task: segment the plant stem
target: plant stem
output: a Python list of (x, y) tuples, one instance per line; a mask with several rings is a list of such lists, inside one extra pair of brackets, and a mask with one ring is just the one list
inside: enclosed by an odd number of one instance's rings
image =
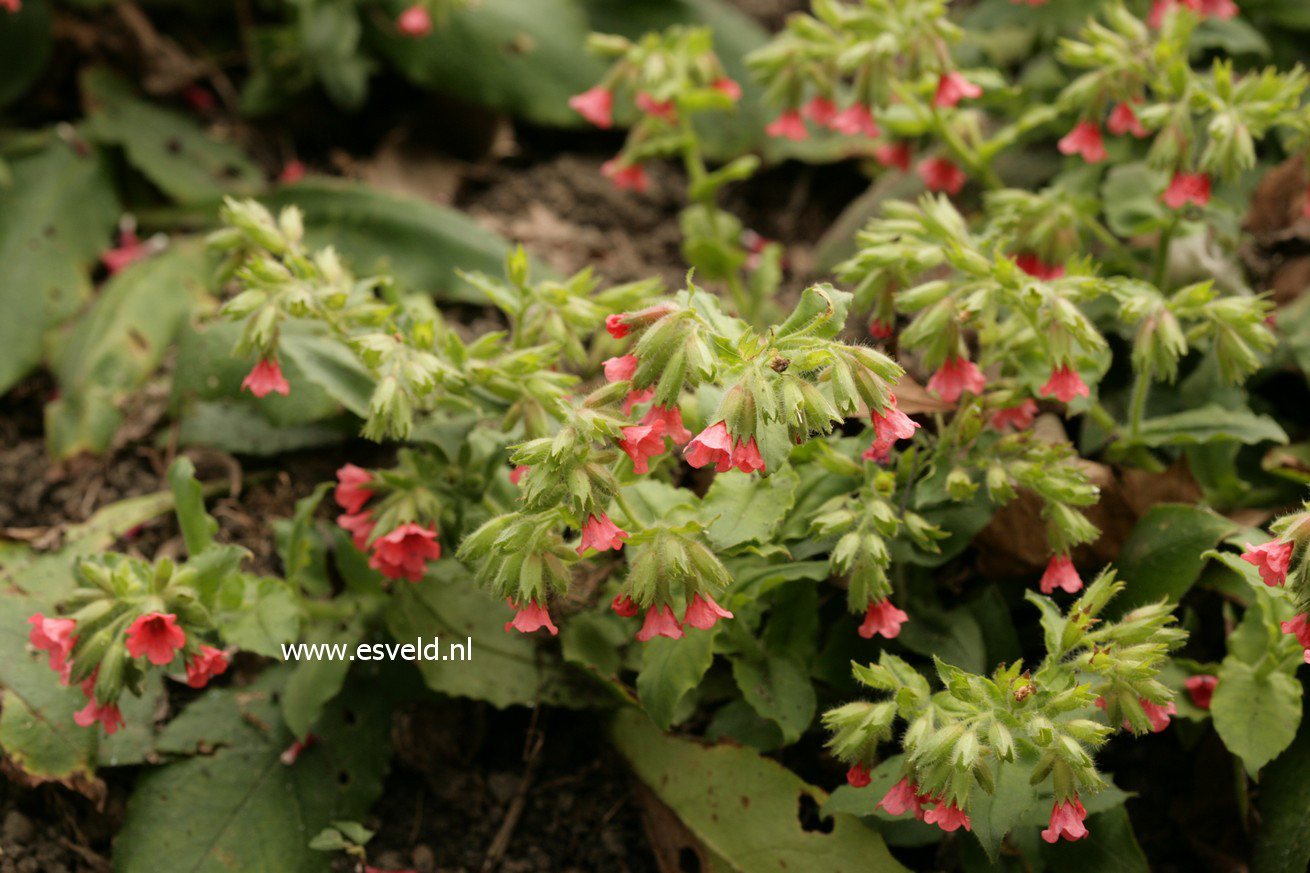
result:
[(944, 120), (934, 106), (931, 113), (934, 128), (950, 152), (990, 189), (995, 190), (1004, 187), (1002, 181), (989, 164), (980, 157)]
[(1148, 364), (1136, 375), (1130, 402), (1130, 412), (1129, 433), (1134, 440), (1139, 436), (1141, 422), (1143, 417), (1153, 375), (1152, 367)]
[(1180, 217), (1176, 214), (1160, 234), (1154, 258), (1152, 279), (1152, 283), (1158, 288), (1162, 290), (1166, 274), (1169, 247), (1179, 225)]
[(615, 501), (623, 515), (625, 516), (628, 527), (634, 530), (642, 530), (644, 526), (639, 519), (628, 503), (621, 487), (616, 492), (614, 496)]

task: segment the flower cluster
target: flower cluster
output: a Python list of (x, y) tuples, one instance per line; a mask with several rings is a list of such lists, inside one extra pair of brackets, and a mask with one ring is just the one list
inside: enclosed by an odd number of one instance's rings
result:
[[(337, 518), (338, 525), (349, 533), (356, 548), (370, 553), (369, 566), (391, 579), (404, 579), (417, 583), (424, 575), (428, 562), (440, 559), (441, 551), (434, 522), (423, 526), (413, 519), (423, 510), (433, 512), (430, 496), (401, 487), (403, 472), (389, 477), (391, 484), (385, 484), (368, 471), (353, 464), (346, 464), (336, 472), (338, 484), (334, 492), (335, 500), (346, 511)], [(378, 497), (371, 508), (364, 507)]]

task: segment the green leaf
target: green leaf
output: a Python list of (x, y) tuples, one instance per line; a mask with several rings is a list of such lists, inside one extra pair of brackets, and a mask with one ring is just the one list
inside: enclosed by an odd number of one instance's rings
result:
[(327, 575), (325, 544), (315, 525), (315, 514), (324, 497), (333, 486), (332, 481), (319, 484), (311, 494), (297, 501), (292, 518), (280, 520), (274, 524), (278, 553), (282, 562), (284, 576), (289, 583), (311, 594), (330, 594), (330, 582)]
[(40, 75), (49, 57), (52, 44), (52, 10), (50, 0), (25, 0), (17, 12), (6, 11), (0, 31), (0, 58), (4, 59), (3, 75), (0, 75), (0, 106), (4, 106), (24, 94)]
[(994, 775), (995, 789), (991, 794), (976, 790), (969, 800), (969, 813), (973, 833), (992, 862), (996, 863), (1001, 844), (1006, 834), (1016, 827), (1034, 807), (1050, 805), (1039, 800), (1036, 789), (1029, 783), (1033, 762), (1017, 759), (1012, 762), (998, 761)]
[(4, 265), (4, 282), (0, 284), (0, 376), (0, 393), (6, 392), (41, 360), (45, 331), (73, 315), (90, 292), (89, 269), (99, 253), (107, 248), (119, 207), (104, 160), (97, 150), (81, 155), (61, 141), (53, 140), (49, 146), (33, 155), (12, 160), (13, 185), (0, 188), (0, 264)]
[(1164, 173), (1139, 162), (1114, 166), (1107, 173), (1101, 189), (1101, 200), (1104, 206), (1108, 226), (1119, 236), (1130, 237), (1147, 233), (1163, 225), (1167, 218), (1165, 207), (1159, 200), (1158, 193), (1164, 189), (1168, 181)]
[(683, 639), (675, 640), (659, 636), (642, 645), (642, 666), (636, 681), (639, 700), (654, 723), (666, 731), (674, 722), (679, 704), (688, 692), (699, 685), (713, 661), (713, 641), (715, 631), (689, 631)]
[(319, 423), (280, 426), (268, 420), (257, 410), (239, 401), (199, 401), (190, 405), (181, 416), (178, 432), (178, 443), (182, 446), (202, 445), (221, 451), (257, 456), (271, 456), (297, 450), (321, 447), (342, 442), (357, 435), (359, 428), (358, 421), (352, 417)]
[(791, 510), (799, 483), (799, 476), (788, 465), (767, 478), (744, 475), (724, 475), (716, 477), (702, 502), (701, 518), (708, 523), (706, 534), (715, 549), (724, 550), (750, 542), (767, 543), (779, 525)]
[(738, 873), (794, 870), (809, 873), (837, 873), (841, 871), (871, 871), (897, 873), (906, 869), (892, 857), (880, 835), (855, 817), (840, 812), (831, 816), (832, 829), (805, 830), (799, 817), (803, 803), (825, 804), (826, 793), (805, 783), (788, 769), (748, 748), (735, 745), (705, 746), (696, 742), (668, 736), (639, 713), (621, 709), (611, 723), (610, 737), (644, 784), (674, 812), (706, 848), (723, 859)]
[(914, 618), (903, 626), (899, 641), (909, 650), (925, 656), (937, 655), (947, 662), (970, 672), (984, 672), (991, 666), (986, 663), (986, 646), (982, 631), (977, 619), (969, 608), (962, 607), (947, 612), (923, 602), (908, 608)]
[(196, 121), (178, 112), (157, 106), (139, 97), (127, 83), (106, 69), (92, 68), (82, 73), (81, 84), (88, 115), (88, 129), (92, 138), (100, 142), (121, 145), (129, 163), (172, 199), (180, 203), (217, 202), (225, 195), (249, 195), (263, 187), (263, 173), (232, 143), (219, 142), (207, 134)]
[(279, 354), (305, 377), (320, 387), (343, 407), (361, 418), (367, 418), (370, 398), (376, 381), (350, 349), (340, 340), (326, 335), (305, 333), (287, 333), (278, 344)]
[(227, 577), (218, 593), (213, 612), (215, 624), (225, 641), (242, 649), (273, 658), (282, 658), (281, 644), (295, 640), (299, 636), (301, 613), (295, 594), (284, 580), (266, 577), (260, 578), (242, 574)]
[(1221, 664), (1211, 704), (1211, 714), (1215, 728), (1227, 748), (1241, 759), (1250, 775), (1254, 778), (1264, 765), (1282, 753), (1293, 742), (1301, 717), (1301, 686), (1293, 676), (1276, 669), (1263, 672), (1231, 654)]
[(213, 542), (213, 536), (218, 530), (218, 522), (206, 512), (204, 504), (204, 489), (196, 479), (194, 466), (188, 457), (179, 456), (170, 467), (167, 476), (174, 497), (176, 513), (189, 556), (196, 556), (206, 550)]
[(733, 675), (744, 698), (759, 715), (775, 722), (781, 730), (785, 741), (791, 743), (797, 741), (812, 722), (817, 704), (813, 685), (804, 662), (795, 655), (767, 654), (760, 657), (739, 656), (732, 658)]
[(1041, 844), (1041, 853), (1048, 869), (1062, 873), (1150, 873), (1150, 866), (1134, 834), (1127, 810), (1122, 805), (1088, 817), (1085, 823), (1090, 833), (1086, 839), (1073, 842), (1061, 840), (1055, 844)]
[(1116, 563), (1117, 575), (1126, 582), (1127, 588), (1110, 606), (1111, 614), (1122, 614), (1137, 606), (1166, 599), (1176, 603), (1199, 578), (1205, 563), (1204, 551), (1213, 547), (1237, 528), (1235, 524), (1209, 510), (1183, 504), (1157, 504), (1138, 520), (1122, 547)]
[(775, 336), (785, 340), (789, 335), (804, 330), (804, 335), (830, 338), (835, 336), (844, 328), (852, 296), (849, 292), (841, 291), (826, 283), (808, 287), (803, 291), (799, 301), (788, 318), (775, 328)]
[(1276, 761), (1276, 765), (1268, 769), (1261, 781), (1257, 802), (1260, 825), (1253, 836), (1254, 848), (1251, 866), (1252, 873), (1303, 873), (1310, 864), (1310, 816), (1305, 815), (1310, 806), (1310, 721), (1303, 720), (1300, 731), (1295, 741)]
[[(281, 711), (284, 722), (296, 738), (303, 739), (317, 723), (327, 703), (339, 694), (344, 684), (354, 655), (348, 659), (322, 658), (317, 660), (309, 659), (295, 662), (286, 680), (286, 684), (281, 696)], [(340, 632), (332, 624), (307, 638), (308, 643), (338, 644), (345, 643), (349, 649), (360, 637), (360, 628), (351, 626)]]
[(1133, 444), (1155, 447), (1171, 445), (1189, 445), (1220, 441), (1235, 441), (1245, 444), (1256, 444), (1270, 441), (1282, 444), (1288, 443), (1287, 434), (1274, 419), (1242, 409), (1234, 409), (1212, 404), (1178, 413), (1148, 419), (1142, 422), (1138, 436), (1129, 442)]

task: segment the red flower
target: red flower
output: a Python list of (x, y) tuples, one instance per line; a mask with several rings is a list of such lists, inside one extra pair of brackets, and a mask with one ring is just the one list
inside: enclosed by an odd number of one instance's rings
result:
[(934, 98), (934, 105), (941, 107), (954, 107), (963, 99), (980, 97), (983, 93), (982, 88), (974, 84), (956, 71), (941, 74)]
[(1149, 134), (1142, 125), (1130, 103), (1126, 102), (1120, 102), (1112, 109), (1107, 122), (1107, 127), (1113, 135), (1122, 135), (1129, 133), (1138, 138), (1145, 138)]
[(593, 514), (583, 523), (581, 544), (576, 548), (579, 556), (591, 547), (601, 552), (610, 549), (621, 550), (623, 546), (623, 540), (629, 536), (627, 532), (617, 527), (603, 511), (599, 515)]
[(601, 172), (613, 182), (617, 188), (632, 190), (643, 194), (648, 188), (648, 177), (644, 168), (640, 163), (634, 164), (623, 162), (618, 157), (602, 163)]
[(691, 432), (684, 427), (679, 406), (665, 407), (654, 404), (647, 412), (642, 420), (641, 424), (654, 424), (658, 421), (662, 426), (662, 433), (670, 438), (675, 445), (684, 445), (691, 439)]
[(868, 331), (871, 338), (876, 339), (885, 339), (891, 337), (894, 333), (895, 327), (894, 323), (885, 322), (880, 319), (875, 319), (870, 323)]
[(748, 441), (736, 440), (728, 433), (725, 421), (720, 421), (706, 428), (689, 442), (685, 451), (686, 459), (691, 466), (699, 468), (712, 462), (716, 464), (716, 471), (722, 473), (736, 467), (744, 473), (764, 469), (764, 463), (753, 435)]
[(6, 9), (10, 13), (18, 13), (21, 9), (21, 0), (0, 0), (0, 6)]
[(1282, 633), (1293, 634), (1304, 649), (1310, 650), (1310, 623), (1308, 623), (1309, 615), (1305, 613), (1295, 615), (1293, 619), (1281, 622), (1280, 626)]
[(898, 440), (912, 438), (916, 429), (921, 426), (897, 408), (895, 395), (889, 395), (888, 401), (881, 412), (871, 410), (871, 417), (875, 432), (875, 441), (863, 455), (864, 459), (881, 463), (886, 460), (893, 444)]
[(932, 191), (943, 191), (952, 196), (958, 194), (965, 184), (967, 177), (963, 170), (947, 159), (939, 157), (935, 157), (920, 161), (917, 167), (917, 171), (927, 188)]
[(586, 120), (594, 125), (603, 129), (609, 129), (612, 125), (612, 117), (613, 95), (611, 91), (602, 87), (595, 87), (568, 99), (568, 105), (580, 114)]
[(632, 600), (630, 596), (622, 594), (617, 594), (611, 602), (611, 609), (618, 615), (625, 618), (629, 618), (633, 617), (638, 613), (639, 609), (638, 605)]
[(605, 324), (607, 330), (614, 339), (621, 339), (627, 336), (630, 332), (630, 327), (624, 320), (626, 314), (612, 314), (607, 316)]
[(837, 113), (828, 121), (828, 126), (835, 132), (846, 135), (862, 135), (869, 138), (879, 137), (881, 131), (868, 107), (861, 104), (856, 103)]
[(874, 149), (873, 156), (878, 163), (885, 167), (894, 167), (904, 172), (909, 170), (912, 154), (911, 147), (908, 142), (903, 141), (898, 143), (889, 143), (878, 146)]
[(112, 703), (102, 705), (91, 695), (85, 707), (74, 715), (74, 722), (81, 727), (89, 727), (99, 721), (107, 735), (111, 735), (124, 725), (121, 713), (117, 705)]
[(1066, 273), (1063, 265), (1049, 265), (1045, 263), (1034, 253), (1029, 252), (1010, 256), (1018, 268), (1030, 276), (1043, 280), (1051, 280), (1060, 278)]
[(653, 606), (647, 609), (643, 625), (636, 636), (639, 641), (646, 642), (656, 636), (662, 636), (680, 640), (684, 634), (669, 605), (661, 606)]
[(1094, 121), (1081, 121), (1075, 125), (1071, 131), (1058, 142), (1058, 148), (1061, 153), (1067, 155), (1080, 154), (1087, 163), (1097, 163), (1104, 160), (1107, 156), (1099, 126)]
[(1257, 546), (1246, 543), (1247, 552), (1241, 554), (1242, 559), (1257, 567), (1264, 583), (1271, 587), (1280, 587), (1284, 585), (1294, 549), (1294, 542), (1286, 540), (1273, 540)]
[(639, 363), (637, 356), (629, 354), (623, 356), (607, 358), (603, 363), (605, 377), (608, 382), (630, 381), (633, 377)]
[(1069, 594), (1075, 593), (1083, 588), (1083, 583), (1068, 553), (1061, 553), (1051, 557), (1039, 583), (1040, 591), (1045, 594), (1052, 594), (1057, 587)]
[(1170, 716), (1177, 713), (1175, 705), (1172, 701), (1166, 704), (1156, 704), (1142, 697), (1140, 703), (1151, 724), (1151, 731), (1157, 733), (1166, 729), (1170, 723)]
[(293, 765), (304, 751), (319, 743), (317, 736), (312, 733), (308, 733), (303, 740), (293, 740), (292, 744), (285, 749), (279, 756), (280, 762), (287, 766)]
[(672, 100), (658, 101), (645, 92), (639, 92), (634, 99), (637, 108), (648, 115), (672, 122), (676, 120), (676, 110)]
[(1206, 173), (1186, 173), (1178, 171), (1173, 176), (1169, 185), (1162, 196), (1162, 200), (1170, 209), (1180, 209), (1189, 201), (1200, 207), (1207, 206), (1211, 196), (1211, 181)]
[(1089, 833), (1083, 822), (1086, 816), (1086, 812), (1076, 793), (1072, 799), (1054, 803), (1051, 815), (1049, 827), (1041, 832), (1042, 839), (1048, 843), (1054, 844), (1062, 837), (1069, 841), (1086, 838)]
[(279, 363), (276, 358), (269, 357), (259, 361), (242, 382), (241, 388), (250, 390), (256, 397), (262, 398), (271, 393), (277, 393), (287, 397), (289, 393), (289, 385), (281, 372)]
[(857, 631), (862, 638), (870, 639), (877, 634), (889, 639), (895, 638), (899, 634), (902, 624), (908, 620), (908, 615), (903, 611), (895, 607), (888, 598), (869, 604), (863, 623)]
[(1211, 701), (1218, 680), (1216, 676), (1210, 675), (1194, 675), (1185, 680), (1184, 685), (1194, 705), (1202, 709), (1210, 709)]
[(937, 824), (944, 832), (953, 832), (962, 826), (967, 831), (971, 830), (971, 822), (969, 816), (953, 802), (948, 805), (938, 801), (936, 807), (926, 813), (923, 820), (929, 824)]
[(875, 807), (875, 811), (880, 807), (891, 815), (898, 816), (909, 810), (913, 811), (917, 818), (921, 820), (925, 817), (921, 804), (922, 795), (918, 794), (918, 786), (907, 776), (894, 785), (879, 802)]
[(618, 446), (633, 460), (634, 470), (637, 474), (646, 474), (649, 470), (649, 459), (661, 454), (665, 449), (662, 431), (663, 424), (657, 421), (651, 424), (642, 424), (621, 428), (623, 437)]
[(411, 582), (418, 582), (423, 576), (428, 561), (439, 559), (441, 551), (434, 525), (424, 528), (413, 522), (409, 522), (374, 540), (369, 565), (391, 579), (406, 579)]
[(111, 275), (116, 275), (133, 263), (150, 254), (150, 246), (140, 241), (136, 233), (131, 230), (122, 230), (119, 235), (119, 245), (102, 253), (100, 259)]
[(740, 100), (742, 93), (741, 86), (734, 80), (726, 76), (715, 81), (711, 86), (714, 89), (719, 91), (727, 96), (734, 101)]
[(74, 635), (76, 628), (76, 621), (72, 619), (56, 618), (45, 618), (42, 613), (36, 613), (29, 617), (28, 622), (32, 627), (29, 633), (29, 643), (38, 650), (48, 652), (49, 667), (59, 673), (63, 684), (68, 684), (72, 665), (68, 660), (77, 639)]
[(126, 639), (126, 646), (129, 653), (133, 658), (146, 657), (153, 665), (160, 666), (167, 664), (173, 659), (175, 652), (185, 646), (186, 636), (182, 628), (177, 626), (175, 614), (152, 612), (137, 617), (128, 628)]
[(1149, 26), (1157, 29), (1162, 25), (1165, 14), (1170, 10), (1179, 7), (1186, 7), (1197, 13), (1201, 18), (1212, 17), (1223, 19), (1228, 19), (1237, 15), (1240, 10), (1233, 0), (1155, 0), (1147, 19)]
[(366, 549), (376, 524), (371, 518), (371, 512), (361, 512), (353, 514), (342, 514), (337, 517), (337, 522), (340, 527), (351, 534), (353, 545), (362, 552)]
[(429, 11), (420, 3), (416, 3), (405, 10), (396, 18), (396, 28), (403, 37), (420, 38), (428, 35), (433, 27)]
[(624, 400), (622, 408), (624, 416), (630, 416), (635, 407), (650, 401), (654, 397), (655, 389), (652, 387), (647, 389), (630, 391)]
[(228, 667), (228, 660), (222, 651), (212, 646), (202, 645), (200, 649), (186, 665), (187, 684), (193, 688), (204, 688), (210, 679), (225, 672)]
[(278, 176), (278, 182), (285, 184), (293, 184), (300, 181), (304, 178), (306, 171), (305, 164), (299, 160), (292, 160), (285, 165)]
[(373, 496), (373, 492), (365, 486), (373, 482), (374, 478), (370, 472), (351, 463), (347, 463), (337, 470), (336, 475), (339, 484), (334, 493), (335, 501), (349, 513), (359, 513), (368, 500)]
[(510, 471), (509, 478), (512, 484), (518, 486), (524, 475), (532, 468), (528, 465), (517, 465)]
[(1053, 396), (1062, 402), (1067, 404), (1077, 396), (1089, 397), (1089, 390), (1077, 371), (1065, 363), (1053, 369), (1052, 373), (1048, 381), (1038, 391), (1043, 396)]
[(847, 783), (853, 787), (858, 788), (867, 787), (871, 782), (871, 778), (869, 769), (867, 765), (861, 763), (851, 766), (848, 770), (846, 776)]
[(545, 627), (553, 637), (558, 634), (558, 629), (553, 623), (546, 608), (537, 601), (529, 601), (523, 605), (516, 605), (512, 601), (508, 601), (512, 607), (516, 609), (516, 613), (513, 619), (505, 624), (505, 633), (510, 632), (511, 628), (521, 633), (531, 633)]
[(837, 107), (829, 98), (821, 96), (815, 96), (801, 110), (802, 115), (821, 127), (828, 127), (838, 113)]
[(699, 629), (706, 630), (711, 629), (719, 619), (730, 619), (734, 617), (733, 613), (723, 608), (708, 594), (697, 593), (686, 608), (683, 619), (683, 624)]
[(930, 378), (926, 387), (928, 391), (937, 393), (943, 401), (950, 403), (956, 402), (965, 391), (979, 396), (983, 391), (987, 381), (976, 364), (964, 357), (956, 357), (945, 361), (941, 368)]
[(1036, 402), (1030, 398), (1026, 398), (1019, 405), (998, 410), (992, 415), (990, 422), (992, 427), (999, 431), (1004, 431), (1007, 426), (1013, 427), (1016, 431), (1025, 429), (1031, 426), (1038, 409)]
[(766, 126), (766, 134), (772, 137), (781, 137), (796, 141), (802, 141), (808, 138), (808, 132), (799, 111), (791, 110), (781, 114), (772, 122)]

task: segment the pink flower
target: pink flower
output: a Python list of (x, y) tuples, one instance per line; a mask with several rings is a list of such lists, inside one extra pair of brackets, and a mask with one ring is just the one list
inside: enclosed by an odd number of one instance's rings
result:
[(881, 412), (871, 410), (871, 417), (875, 432), (875, 441), (863, 455), (864, 459), (879, 462), (885, 461), (889, 455), (890, 449), (896, 441), (914, 437), (914, 431), (921, 426), (897, 408), (895, 395), (889, 395), (888, 401)]
[(1075, 125), (1073, 129), (1059, 141), (1058, 148), (1061, 153), (1067, 155), (1080, 154), (1087, 163), (1097, 163), (1104, 160), (1107, 156), (1099, 126), (1094, 121), (1081, 121)]
[(922, 820), (924, 816), (921, 804), (921, 796), (918, 792), (918, 786), (907, 776), (894, 785), (878, 803), (874, 809), (882, 808), (891, 815), (898, 816), (909, 810), (913, 811), (918, 819)]
[(375, 480), (369, 471), (348, 462), (336, 471), (336, 477), (339, 483), (334, 492), (334, 498), (339, 505), (349, 513), (359, 513), (374, 493), (366, 487)]
[(876, 161), (884, 167), (894, 167), (904, 172), (909, 170), (912, 154), (911, 146), (907, 141), (896, 143), (889, 143), (877, 146), (874, 150), (873, 155)]
[(1178, 171), (1173, 176), (1169, 185), (1162, 196), (1162, 200), (1170, 209), (1180, 209), (1190, 201), (1199, 207), (1207, 206), (1211, 196), (1211, 179), (1204, 173), (1186, 173)]
[(895, 327), (894, 323), (884, 321), (880, 319), (874, 319), (870, 324), (868, 330), (870, 337), (874, 339), (883, 339), (890, 338), (894, 333)]
[(943, 191), (953, 196), (958, 194), (967, 180), (966, 173), (946, 158), (935, 157), (921, 160), (917, 167), (917, 172), (927, 188), (932, 191)]
[(937, 393), (943, 401), (950, 403), (956, 402), (965, 391), (980, 396), (985, 388), (986, 380), (976, 364), (964, 357), (956, 357), (946, 360), (942, 367), (930, 378), (926, 387), (928, 391)]
[(607, 316), (605, 324), (607, 330), (614, 339), (621, 339), (627, 336), (630, 332), (631, 328), (624, 320), (625, 314), (620, 313)]
[(724, 609), (708, 594), (697, 593), (686, 608), (683, 619), (683, 624), (699, 629), (706, 630), (712, 628), (719, 619), (730, 619), (734, 617), (733, 613)]
[(432, 22), (428, 10), (420, 3), (416, 3), (405, 10), (396, 18), (396, 26), (399, 33), (403, 36), (414, 38), (421, 38), (426, 36), (431, 32)]
[(100, 259), (111, 275), (115, 275), (127, 268), (131, 264), (149, 255), (151, 250), (149, 245), (142, 242), (133, 230), (122, 230), (119, 235), (119, 245), (102, 253)]
[(1284, 587), (1294, 548), (1294, 542), (1287, 540), (1273, 540), (1257, 546), (1246, 543), (1247, 552), (1241, 554), (1242, 559), (1257, 567), (1264, 583), (1271, 587)]
[(861, 104), (856, 103), (839, 112), (832, 117), (828, 123), (829, 128), (838, 133), (850, 136), (861, 135), (870, 138), (878, 137), (881, 131), (868, 107)]
[(99, 721), (107, 735), (111, 735), (124, 725), (121, 713), (117, 705), (113, 703), (102, 705), (91, 695), (85, 707), (74, 715), (74, 722), (81, 727), (89, 727)]
[(889, 639), (893, 639), (900, 633), (901, 625), (908, 620), (908, 615), (903, 611), (895, 607), (888, 598), (869, 604), (863, 623), (857, 631), (860, 636), (866, 639), (870, 639), (877, 634)]
[(726, 77), (722, 77), (714, 82), (710, 87), (724, 94), (734, 101), (739, 101), (742, 95), (742, 90), (740, 85), (733, 79)]
[(21, 0), (0, 0), (0, 6), (6, 9), (10, 14), (15, 14), (21, 11)]
[(632, 600), (630, 596), (622, 594), (617, 594), (611, 602), (611, 609), (618, 615), (625, 618), (629, 618), (633, 617), (638, 613), (639, 609), (638, 605)]
[(156, 666), (166, 665), (173, 659), (175, 652), (185, 646), (186, 636), (182, 628), (177, 626), (175, 614), (152, 612), (137, 617), (129, 627), (126, 636), (126, 648), (133, 658), (145, 657)]
[(1112, 109), (1107, 122), (1107, 126), (1111, 133), (1119, 136), (1129, 133), (1138, 138), (1145, 138), (1149, 134), (1142, 125), (1130, 103), (1126, 102), (1120, 102)]
[(603, 363), (605, 377), (608, 382), (630, 381), (634, 375), (639, 363), (637, 356), (632, 354), (606, 359)]
[(1170, 716), (1177, 713), (1175, 705), (1172, 701), (1166, 704), (1156, 704), (1142, 697), (1140, 703), (1151, 724), (1151, 731), (1157, 733), (1166, 729), (1170, 723)]
[(632, 460), (636, 474), (646, 474), (649, 470), (649, 460), (665, 451), (661, 423), (657, 422), (650, 424), (642, 424), (622, 428), (622, 438), (619, 442), (619, 446)]
[(269, 357), (259, 361), (242, 382), (241, 389), (248, 390), (258, 398), (262, 398), (271, 393), (277, 393), (287, 397), (289, 393), (289, 385), (281, 372), (279, 363), (276, 358)]
[(630, 416), (633, 409), (637, 406), (648, 402), (653, 398), (655, 391), (654, 386), (646, 389), (629, 391), (623, 402), (622, 409), (624, 416)]
[(1036, 402), (1030, 398), (1026, 398), (1018, 405), (997, 410), (992, 416), (990, 422), (992, 427), (999, 431), (1004, 431), (1007, 426), (1012, 427), (1017, 431), (1026, 429), (1031, 426), (1038, 409)]
[(939, 801), (934, 808), (926, 813), (923, 820), (929, 824), (937, 824), (944, 832), (953, 832), (962, 826), (967, 831), (971, 830), (970, 817), (953, 802), (947, 805)]
[(513, 468), (509, 474), (509, 479), (513, 485), (518, 486), (525, 474), (532, 468), (528, 465), (518, 465)]
[(668, 407), (653, 405), (646, 413), (642, 420), (641, 424), (651, 424), (660, 423), (662, 427), (662, 433), (670, 438), (675, 445), (684, 445), (691, 439), (691, 432), (684, 427), (680, 410), (678, 406)]
[(1193, 704), (1199, 708), (1209, 710), (1211, 703), (1211, 699), (1218, 681), (1216, 676), (1210, 675), (1194, 675), (1185, 680), (1184, 685)]
[(638, 109), (650, 116), (659, 118), (671, 122), (676, 121), (676, 110), (672, 100), (658, 101), (645, 92), (639, 92), (633, 100)]
[(732, 456), (732, 464), (741, 471), (747, 473), (764, 470), (765, 464), (753, 435), (748, 441), (738, 441)]
[(74, 635), (76, 628), (76, 621), (72, 619), (44, 617), (42, 613), (36, 613), (29, 617), (28, 622), (32, 627), (29, 633), (29, 643), (38, 650), (48, 652), (49, 667), (59, 673), (63, 684), (68, 684), (71, 670), (71, 664), (68, 659), (78, 639)]
[(801, 115), (797, 110), (791, 110), (781, 114), (772, 122), (766, 126), (766, 134), (772, 137), (781, 137), (796, 141), (802, 141), (808, 138), (808, 133)]
[(1051, 280), (1060, 278), (1066, 273), (1063, 265), (1049, 265), (1045, 263), (1034, 253), (1029, 252), (1010, 256), (1018, 268), (1030, 276), (1043, 280)]
[(621, 550), (623, 546), (623, 540), (629, 536), (627, 532), (617, 527), (603, 511), (599, 515), (593, 514), (583, 523), (581, 544), (576, 548), (579, 556), (591, 547), (601, 552), (610, 549)]
[(371, 518), (371, 512), (366, 511), (354, 514), (342, 514), (337, 517), (337, 522), (340, 527), (350, 533), (354, 547), (362, 551), (366, 550), (376, 523)]
[(940, 107), (954, 107), (963, 99), (968, 98), (973, 99), (981, 96), (983, 92), (981, 87), (975, 85), (957, 71), (941, 74), (934, 98), (934, 105)]
[(319, 740), (313, 733), (308, 733), (303, 740), (295, 740), (280, 754), (279, 758), (280, 762), (286, 766), (292, 766), (304, 751), (318, 744)]
[(1067, 553), (1052, 555), (1038, 585), (1043, 594), (1051, 594), (1058, 588), (1070, 594), (1075, 593), (1083, 588), (1083, 583), (1070, 557)]
[(186, 665), (187, 685), (193, 688), (202, 688), (206, 686), (210, 679), (225, 672), (229, 666), (227, 658), (222, 651), (212, 646), (202, 645), (200, 649)]
[(602, 129), (609, 129), (612, 125), (612, 117), (613, 95), (610, 90), (602, 87), (594, 87), (586, 91), (572, 97), (568, 101), (568, 105), (580, 114), (585, 120)]
[(1169, 10), (1180, 7), (1186, 7), (1197, 13), (1201, 18), (1212, 17), (1223, 19), (1228, 19), (1237, 15), (1240, 10), (1233, 0), (1155, 0), (1147, 19), (1149, 26), (1156, 28), (1161, 27), (1164, 17)]
[(406, 579), (414, 584), (423, 577), (428, 561), (439, 559), (441, 550), (434, 524), (425, 528), (412, 521), (398, 527), (373, 541), (369, 566), (391, 579)]
[(683, 631), (672, 612), (671, 608), (668, 604), (661, 606), (653, 606), (647, 609), (643, 625), (636, 636), (639, 641), (646, 642), (656, 636), (662, 636), (674, 639), (679, 639), (683, 637)]
[(815, 96), (801, 109), (801, 114), (819, 126), (828, 127), (838, 113), (837, 107), (829, 98), (821, 96)]
[(1089, 397), (1089, 390), (1077, 371), (1065, 363), (1053, 369), (1052, 373), (1048, 381), (1038, 391), (1043, 396), (1053, 396), (1062, 402), (1067, 404), (1077, 396)]
[(1302, 613), (1296, 615), (1293, 619), (1279, 623), (1281, 631), (1286, 634), (1293, 634), (1304, 649), (1310, 650), (1310, 615)]
[(613, 182), (616, 188), (632, 190), (638, 193), (644, 193), (648, 188), (648, 177), (643, 165), (623, 162), (618, 157), (602, 163), (601, 172)]
[(851, 766), (848, 770), (846, 776), (847, 783), (853, 787), (858, 788), (867, 787), (871, 782), (871, 778), (869, 769), (867, 765), (861, 763)]
[(553, 623), (547, 609), (537, 601), (530, 601), (522, 605), (515, 605), (511, 599), (510, 605), (517, 610), (513, 619), (505, 624), (504, 628), (506, 633), (513, 629), (521, 633), (531, 633), (545, 627), (553, 637), (558, 634), (558, 629)]
[(722, 473), (736, 467), (743, 472), (751, 472), (764, 469), (764, 463), (753, 435), (748, 441), (734, 440), (727, 430), (726, 423), (721, 421), (706, 428), (689, 442), (685, 451), (686, 459), (691, 466), (699, 468), (712, 462), (716, 464), (716, 471)]
[(293, 184), (302, 180), (306, 173), (306, 166), (301, 160), (292, 160), (285, 165), (278, 176), (278, 181), (283, 184)]
[(1048, 843), (1054, 844), (1062, 837), (1069, 841), (1085, 838), (1090, 835), (1083, 822), (1087, 814), (1076, 793), (1072, 799), (1054, 803), (1051, 815), (1049, 827), (1041, 832), (1042, 839)]

